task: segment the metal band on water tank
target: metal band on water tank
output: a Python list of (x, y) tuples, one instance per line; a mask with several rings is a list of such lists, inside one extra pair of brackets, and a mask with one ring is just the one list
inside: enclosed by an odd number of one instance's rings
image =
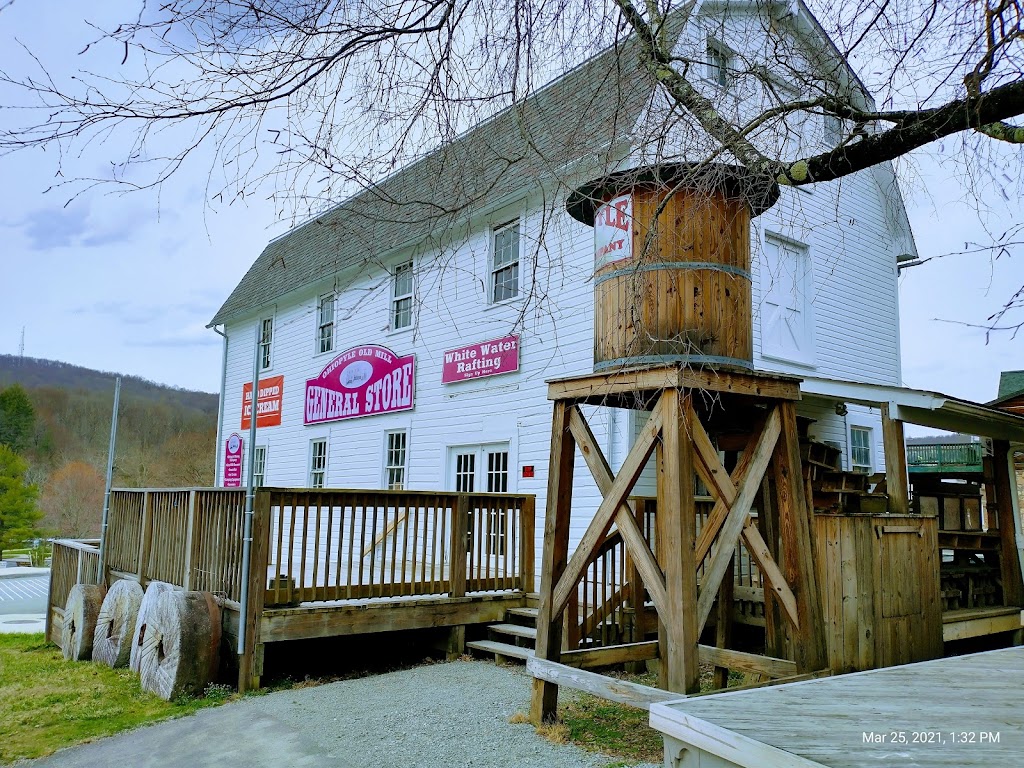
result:
[(726, 365), (753, 371), (754, 367), (752, 362), (744, 359), (722, 356), (687, 354), (677, 355), (651, 355), (627, 357), (595, 362), (594, 367), (595, 372), (611, 369), (642, 365), (675, 365), (681, 363), (692, 366), (706, 366)]

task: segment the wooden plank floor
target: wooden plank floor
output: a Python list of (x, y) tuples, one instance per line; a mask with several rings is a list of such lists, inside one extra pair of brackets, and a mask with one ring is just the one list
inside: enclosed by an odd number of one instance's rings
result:
[(651, 726), (682, 741), (743, 766), (826, 766), (830, 768), (873, 768), (877, 766), (918, 766), (925, 768), (976, 766), (990, 768), (1024, 765), (1024, 646), (772, 687), (692, 699), (651, 707)]

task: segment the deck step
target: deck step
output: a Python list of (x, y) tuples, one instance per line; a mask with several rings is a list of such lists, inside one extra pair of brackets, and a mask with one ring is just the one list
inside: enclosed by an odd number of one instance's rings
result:
[(524, 660), (534, 655), (534, 649), (525, 648), (510, 644), (487, 640), (466, 642), (466, 647), (475, 650), (493, 654), (497, 656), (511, 657)]
[(504, 623), (493, 624), (488, 626), (488, 630), (499, 634), (510, 635), (536, 641), (537, 632), (536, 628), (516, 624)]
[(535, 621), (538, 616), (539, 610), (538, 608), (523, 607), (507, 609), (506, 613), (517, 616), (534, 619)]

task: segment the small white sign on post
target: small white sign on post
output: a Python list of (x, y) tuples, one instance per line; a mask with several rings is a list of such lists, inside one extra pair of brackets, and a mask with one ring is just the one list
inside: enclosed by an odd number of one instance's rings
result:
[(630, 193), (612, 199), (597, 209), (594, 223), (595, 241), (595, 271), (616, 262), (632, 258), (633, 222), (633, 201)]

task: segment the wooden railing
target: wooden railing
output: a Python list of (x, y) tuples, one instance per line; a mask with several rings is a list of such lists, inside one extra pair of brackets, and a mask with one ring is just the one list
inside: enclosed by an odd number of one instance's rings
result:
[(534, 496), (409, 491), (307, 490), (268, 489), (269, 541), (266, 563), (268, 574), (267, 606), (307, 602), (414, 595), (464, 595), (468, 592), (506, 590), (533, 591), (534, 565)]
[(906, 455), (909, 473), (971, 472), (982, 472), (983, 447), (980, 443), (949, 443), (925, 445), (917, 444), (906, 445)]
[[(643, 608), (647, 595), (637, 594), (636, 585), (640, 583), (618, 531), (612, 528), (591, 559), (577, 589), (578, 600), (567, 606), (567, 640), (569, 648), (606, 646), (626, 642), (641, 642), (647, 629), (643, 623)], [(733, 610), (737, 621), (764, 626), (763, 589), (760, 571), (741, 542), (737, 546), (734, 568)], [(649, 545), (656, 551), (656, 507), (654, 498), (636, 497), (632, 501), (636, 509), (640, 526)], [(697, 498), (696, 503), (696, 531), (698, 536), (715, 503), (709, 498)], [(705, 563), (700, 563), (697, 573), (698, 582), (703, 578)]]
[(60, 643), (60, 625), (54, 622), (54, 618), (61, 618), (71, 588), (76, 584), (100, 584), (99, 567), (99, 540), (79, 540), (56, 539), (52, 543), (51, 568), (51, 578), (47, 602), (46, 621), (46, 637), (51, 642)]
[(240, 599), (241, 579), (242, 527), (246, 492), (239, 489), (192, 489), (114, 489), (111, 494), (106, 545), (106, 565), (109, 570), (122, 575), (131, 575), (141, 581), (159, 580), (185, 588), (217, 592), (234, 602)]

